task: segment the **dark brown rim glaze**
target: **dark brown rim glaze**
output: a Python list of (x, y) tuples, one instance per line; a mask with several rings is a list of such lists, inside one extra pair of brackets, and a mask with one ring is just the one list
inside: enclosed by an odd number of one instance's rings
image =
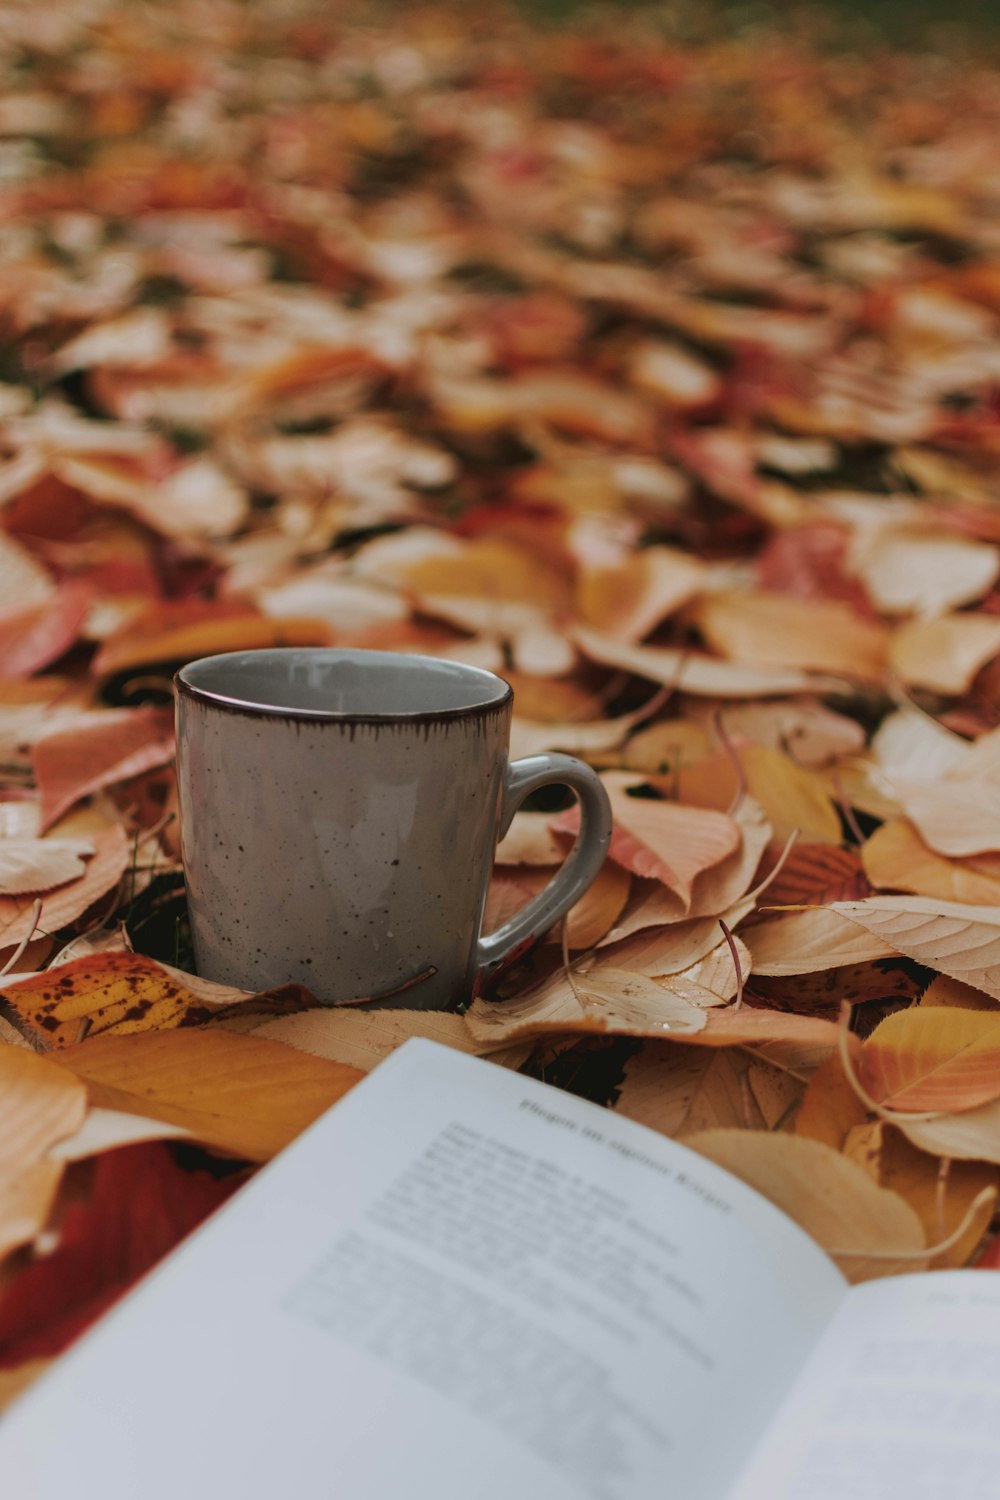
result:
[[(259, 703), (209, 691), (184, 681), (182, 668), (175, 673), (173, 681), (176, 693), (209, 707), (244, 716), (289, 721), (351, 725), (367, 724), (427, 727), (435, 724), (496, 716), (509, 708), (513, 700), (513, 689), (504, 679), (481, 668), (474, 669), (494, 678), (506, 689), (501, 695), (490, 701), (466, 707), (414, 712), (382, 713), (363, 713), (318, 709), (299, 709)], [(414, 656), (413, 662), (437, 659)]]

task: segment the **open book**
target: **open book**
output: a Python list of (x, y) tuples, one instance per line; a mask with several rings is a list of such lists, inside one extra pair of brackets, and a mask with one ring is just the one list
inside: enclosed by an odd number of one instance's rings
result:
[(544, 1085), (420, 1039), (394, 1053), (140, 1285), (0, 1421), (0, 1495), (21, 1500), (409, 1500), (887, 1500), (1000, 1495), (1000, 1278), (980, 1272), (934, 1273), (848, 1286), (828, 1258), (784, 1215), (730, 1175), (665, 1137)]

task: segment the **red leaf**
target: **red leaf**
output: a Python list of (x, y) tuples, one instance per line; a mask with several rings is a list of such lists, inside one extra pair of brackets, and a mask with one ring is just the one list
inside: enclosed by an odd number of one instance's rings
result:
[(87, 1201), (72, 1204), (65, 1213), (58, 1247), (52, 1254), (34, 1260), (8, 1285), (0, 1303), (0, 1368), (11, 1368), (27, 1360), (58, 1354), (243, 1183), (244, 1173), (218, 1180), (206, 1171), (187, 1171), (178, 1165), (170, 1148), (162, 1143), (147, 1143), (107, 1152), (96, 1160), (92, 1193)]
[[(804, 842), (794, 846), (778, 875), (761, 895), (761, 907), (810, 904), (823, 905), (833, 901), (862, 899), (873, 893), (859, 858), (855, 850), (818, 842)], [(771, 845), (765, 854), (757, 873), (757, 881), (763, 880), (776, 865), (781, 852), (779, 846)]]
[(23, 678), (43, 669), (59, 659), (75, 644), (92, 600), (92, 590), (87, 583), (75, 579), (63, 584), (54, 599), (39, 605), (0, 614), (0, 677)]
[(38, 740), (33, 751), (34, 776), (42, 798), (42, 828), (48, 828), (81, 798), (105, 787), (141, 774), (169, 762), (173, 755), (172, 716), (168, 710), (145, 707), (110, 712), (95, 716), (92, 723), (57, 732)]

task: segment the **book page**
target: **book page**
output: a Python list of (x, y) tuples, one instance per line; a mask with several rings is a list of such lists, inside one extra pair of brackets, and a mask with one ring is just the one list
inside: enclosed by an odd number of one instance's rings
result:
[(943, 1496), (984, 1497), (1000, 1494), (1000, 1277), (985, 1271), (958, 1271), (890, 1278), (852, 1288), (730, 1500), (938, 1500)]
[(536, 1082), (423, 1040), (412, 1040), (379, 1067), (182, 1247), (22, 1400), (0, 1426), (0, 1492), (26, 1500), (216, 1500), (239, 1495), (241, 1500), (342, 1500), (507, 1500), (518, 1494), (556, 1500), (659, 1500), (665, 1492), (697, 1500), (721, 1498), (846, 1289), (833, 1264), (783, 1215), (723, 1171), (652, 1131)]

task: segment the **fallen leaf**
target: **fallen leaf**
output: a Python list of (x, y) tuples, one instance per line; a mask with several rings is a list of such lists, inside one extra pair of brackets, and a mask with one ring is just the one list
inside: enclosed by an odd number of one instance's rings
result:
[(131, 778), (171, 761), (173, 754), (172, 714), (156, 708), (143, 707), (96, 714), (92, 721), (42, 736), (34, 744), (32, 756), (36, 784), (42, 796), (42, 828), (48, 828), (82, 798), (102, 788)]
[(634, 645), (618, 641), (584, 626), (575, 626), (570, 633), (572, 639), (589, 660), (619, 669), (687, 693), (720, 698), (749, 698), (771, 694), (792, 694), (823, 690), (825, 684), (819, 677), (797, 669), (772, 667), (739, 661), (724, 661), (699, 653), (672, 648)]
[(1000, 914), (994, 908), (931, 900), (919, 897), (872, 897), (860, 902), (841, 902), (826, 908), (828, 912), (845, 918), (858, 925), (873, 941), (889, 943), (897, 951), (1000, 999)]
[[(611, 803), (614, 821), (608, 857), (638, 876), (660, 881), (679, 897), (685, 912), (690, 905), (695, 878), (703, 871), (712, 868), (740, 847), (740, 830), (727, 816), (708, 810), (688, 808), (672, 802), (628, 796), (628, 788), (641, 784), (632, 776), (611, 772), (602, 777)], [(575, 807), (554, 819), (551, 826), (554, 833), (575, 835), (579, 828), (579, 810)]]
[[(874, 832), (862, 847), (861, 856), (868, 879), (876, 889), (901, 891), (950, 902), (1000, 906), (1000, 854), (991, 854), (965, 859), (950, 859), (930, 848), (907, 819), (895, 819), (885, 823)], [(845, 898), (831, 893), (830, 900)]]
[(626, 1064), (625, 1075), (614, 1111), (671, 1137), (713, 1128), (762, 1129), (768, 1126), (753, 1097), (748, 1079), (753, 1060), (736, 1048), (707, 1049), (685, 1048), (668, 1043), (649, 1042)]
[[(742, 933), (752, 953), (754, 974), (779, 976), (811, 973), (836, 967), (892, 956), (902, 950), (894, 946), (877, 931), (859, 931), (837, 907), (832, 906), (768, 915)], [(846, 903), (851, 906), (863, 903)]]
[(28, 677), (58, 661), (77, 641), (92, 600), (92, 591), (88, 584), (71, 580), (61, 585), (55, 597), (42, 603), (0, 612), (0, 677), (17, 678)]
[(93, 843), (87, 840), (18, 838), (0, 838), (0, 895), (13, 895), (50, 890), (84, 874), (86, 858), (95, 852)]
[[(682, 767), (677, 775), (677, 794), (684, 803), (719, 808), (732, 806), (741, 793), (740, 772), (747, 791), (762, 806), (776, 837), (784, 843), (794, 830), (804, 838), (836, 843), (842, 838), (841, 823), (830, 791), (819, 774), (797, 765), (783, 751), (760, 746), (735, 746), (732, 753), (719, 751), (700, 762)], [(733, 759), (739, 762), (739, 773)]]
[(164, 1144), (143, 1144), (112, 1151), (98, 1158), (90, 1199), (68, 1205), (55, 1251), (25, 1266), (0, 1300), (0, 1366), (9, 1367), (60, 1352), (240, 1185), (242, 1177), (217, 1179), (204, 1171), (187, 1171), (178, 1166)]
[(639, 642), (663, 620), (693, 598), (703, 585), (706, 574), (705, 565), (696, 558), (667, 547), (655, 546), (637, 551), (619, 564), (610, 566), (582, 566), (578, 576), (576, 591), (576, 607), (583, 620), (592, 628), (616, 639), (628, 642)]
[(930, 1268), (958, 1268), (964, 1266), (978, 1246), (992, 1219), (996, 1203), (998, 1178), (997, 1168), (986, 1163), (949, 1161), (945, 1163), (917, 1150), (898, 1130), (887, 1128), (880, 1156), (879, 1185), (901, 1194), (920, 1218), (929, 1247), (944, 1240), (956, 1232), (967, 1218), (975, 1200), (985, 1192), (985, 1200), (980, 1202), (961, 1236), (948, 1250), (930, 1260)]
[(915, 826), (925, 844), (940, 855), (960, 857), (1000, 851), (1000, 787), (979, 778), (947, 776), (934, 783), (910, 782), (900, 776), (893, 779), (893, 788), (908, 817)]
[(357, 1069), (308, 1055), (281, 1044), (219, 1030), (178, 1030), (98, 1037), (64, 1049), (59, 1062), (86, 1082), (91, 1102), (100, 1107), (118, 1109), (183, 1126), (201, 1144), (243, 1159), (263, 1161), (278, 1153), (363, 1076)]
[(30, 1052), (0, 1043), (0, 1261), (12, 1250), (34, 1238), (46, 1222), (62, 1173), (61, 1165), (48, 1159), (48, 1148), (77, 1129), (86, 1113), (86, 1092), (76, 1078), (57, 1065)]
[(886, 643), (883, 629), (837, 601), (799, 600), (783, 594), (759, 592), (717, 593), (703, 598), (694, 610), (695, 620), (709, 645), (732, 660), (768, 668), (800, 668), (878, 681), (884, 671)]
[(816, 1140), (786, 1134), (741, 1130), (710, 1130), (685, 1137), (684, 1144), (736, 1176), (774, 1203), (830, 1254), (851, 1283), (924, 1268), (926, 1239), (918, 1216), (899, 1194), (876, 1185), (862, 1168)]
[(89, 859), (84, 874), (42, 897), (41, 910), (36, 921), (34, 915), (35, 900), (30, 896), (0, 895), (0, 949), (13, 946), (30, 936), (34, 930), (47, 935), (55, 934), (77, 920), (95, 903), (115, 888), (129, 865), (130, 843), (122, 827), (117, 824), (93, 835), (94, 856)]
[(101, 678), (133, 668), (164, 664), (184, 663), (203, 656), (232, 651), (262, 649), (281, 646), (324, 646), (332, 644), (331, 628), (322, 620), (292, 618), (270, 619), (262, 615), (246, 612), (183, 626), (157, 628), (132, 620), (104, 643), (92, 662), (92, 672)]
[[(821, 843), (799, 840), (789, 852), (773, 844), (759, 870), (758, 881), (768, 882), (759, 899), (760, 908), (802, 905), (823, 905), (840, 900), (858, 899), (870, 895), (870, 873), (856, 850), (829, 843)], [(773, 879), (767, 879), (780, 858), (781, 864)]]
[(948, 1007), (916, 1007), (887, 1017), (864, 1043), (857, 1062), (857, 1075), (867, 1094), (880, 1105), (893, 1111), (953, 1113), (973, 1109), (1000, 1096), (1000, 1016)]
[(941, 693), (956, 695), (966, 692), (977, 672), (1000, 652), (1000, 618), (994, 615), (966, 613), (941, 616), (931, 620), (918, 620), (901, 627), (891, 635), (889, 645), (889, 664), (907, 686), (927, 688)]
[(42, 973), (1, 987), (0, 994), (19, 1017), (54, 1047), (62, 1048), (88, 1037), (112, 1034), (121, 1035), (195, 1025), (233, 1010), (272, 1015), (286, 1009), (303, 1009), (317, 1003), (301, 985), (293, 984), (258, 995), (205, 981), (132, 952), (108, 952), (80, 957), (51, 967)]
[(870, 542), (855, 560), (855, 568), (876, 607), (886, 614), (918, 613), (930, 617), (981, 599), (996, 581), (1000, 567), (1000, 558), (996, 546), (940, 532), (884, 531)]

